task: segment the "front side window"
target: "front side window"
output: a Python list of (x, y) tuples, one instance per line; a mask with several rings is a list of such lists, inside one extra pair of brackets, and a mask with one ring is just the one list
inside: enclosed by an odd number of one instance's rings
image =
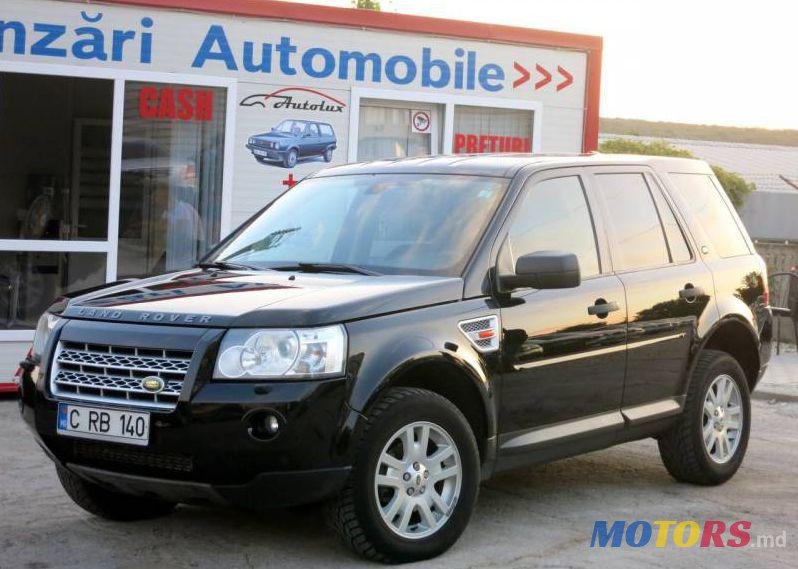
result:
[(539, 251), (552, 250), (574, 253), (578, 257), (582, 279), (597, 275), (600, 271), (593, 223), (580, 179), (576, 176), (566, 176), (542, 181), (525, 190), (525, 194), (511, 225), (508, 236), (512, 267), (519, 256)]
[(359, 175), (315, 178), (304, 181), (285, 193), (249, 225), (242, 229), (220, 248), (214, 260), (266, 268), (275, 268), (303, 263), (329, 263), (354, 265), (382, 273), (452, 275), (461, 274), (509, 182), (503, 178), (451, 175), (398, 174), (394, 175)]
[(670, 260), (662, 226), (647, 183), (641, 173), (614, 173), (610, 174), (597, 174), (595, 178), (606, 205), (612, 250), (613, 265), (615, 270), (620, 271), (659, 266), (669, 264)]
[(699, 174), (670, 173), (676, 189), (695, 214), (719, 256), (728, 257), (750, 254), (748, 246), (728, 207), (719, 192), (721, 191), (715, 184), (710, 175)]

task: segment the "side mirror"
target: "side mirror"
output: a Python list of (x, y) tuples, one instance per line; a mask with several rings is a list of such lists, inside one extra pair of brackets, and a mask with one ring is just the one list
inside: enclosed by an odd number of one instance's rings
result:
[(516, 262), (514, 275), (499, 275), (500, 286), (505, 291), (528, 287), (539, 289), (550, 289), (573, 288), (579, 286), (581, 280), (578, 260), (575, 254), (558, 251), (539, 251), (520, 256)]

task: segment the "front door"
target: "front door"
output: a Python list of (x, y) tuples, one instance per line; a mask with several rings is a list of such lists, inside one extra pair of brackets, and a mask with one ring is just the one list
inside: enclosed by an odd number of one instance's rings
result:
[(605, 265), (601, 251), (606, 247), (596, 239), (601, 233), (594, 220), (585, 186), (577, 170), (557, 170), (527, 183), (511, 217), (498, 262), (502, 272), (513, 266), (518, 256), (542, 250), (557, 250), (575, 253), (579, 259), (582, 284), (577, 288), (552, 290), (516, 290), (504, 301), (501, 313), (504, 334), (503, 351), (502, 399), (500, 419), (500, 452), (507, 454), (623, 428), (620, 410), (625, 367), (626, 311), (623, 284)]

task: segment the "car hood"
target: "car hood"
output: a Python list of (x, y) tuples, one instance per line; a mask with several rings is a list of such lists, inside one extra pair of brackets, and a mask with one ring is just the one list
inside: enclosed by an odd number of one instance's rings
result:
[(193, 269), (114, 285), (71, 298), (63, 309), (62, 316), (83, 319), (190, 326), (261, 326), (270, 327), (315, 326), (347, 321), (456, 301), (462, 298), (463, 282), (461, 278), (449, 277), (394, 275), (367, 276), (363, 275), (272, 271), (237, 271)]
[(252, 138), (263, 140), (279, 140), (290, 139), (294, 138), (294, 134), (278, 132), (274, 131), (276, 132), (272, 132), (257, 134), (252, 136)]

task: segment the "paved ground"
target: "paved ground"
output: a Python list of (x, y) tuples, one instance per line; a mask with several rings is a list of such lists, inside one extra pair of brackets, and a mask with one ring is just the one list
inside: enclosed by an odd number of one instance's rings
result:
[[(774, 362), (761, 387), (768, 395), (753, 402), (754, 421), (747, 459), (734, 479), (722, 487), (700, 488), (673, 482), (661, 464), (654, 441), (641, 441), (571, 459), (501, 475), (484, 486), (472, 523), (458, 544), (440, 559), (410, 567), (450, 568), (603, 567), (715, 567), (797, 567), (798, 544), (798, 403), (787, 397), (798, 380), (798, 355), (781, 355)], [(91, 517), (72, 504), (59, 487), (53, 468), (18, 421), (16, 401), (0, 402), (0, 568), (99, 567), (147, 568), (196, 567), (232, 568), (273, 567), (375, 567), (351, 556), (326, 532), (318, 509), (280, 511), (258, 514), (181, 506), (173, 516), (157, 521), (118, 525)], [(596, 520), (695, 520), (752, 521), (751, 535), (786, 535), (786, 548), (678, 549), (670, 542), (666, 548), (591, 549), (588, 543)]]

